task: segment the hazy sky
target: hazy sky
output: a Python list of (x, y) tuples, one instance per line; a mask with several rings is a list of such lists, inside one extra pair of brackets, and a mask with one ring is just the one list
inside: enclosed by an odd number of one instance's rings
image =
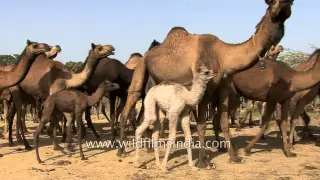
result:
[[(0, 20), (1, 24), (0, 33), (0, 54), (6, 54), (21, 53), (25, 45), (26, 39), (47, 43), (51, 45), (59, 44), (63, 50), (57, 59), (63, 62), (70, 61), (82, 61), (86, 58), (91, 42), (99, 44), (112, 44), (116, 49), (114, 57), (125, 63), (132, 52), (144, 53), (154, 38), (162, 42), (171, 28), (175, 26), (183, 26), (191, 33), (208, 33), (217, 35), (221, 39), (230, 43), (238, 43), (246, 40), (253, 34), (256, 25), (264, 14), (267, 6), (263, 0), (163, 0), (159, 1), (141, 0), (55, 0), (12, 0), (1, 2)], [(309, 52), (313, 52), (308, 43), (320, 46), (319, 0), (295, 0), (291, 18), (286, 21), (286, 33), (281, 43), (284, 47)]]

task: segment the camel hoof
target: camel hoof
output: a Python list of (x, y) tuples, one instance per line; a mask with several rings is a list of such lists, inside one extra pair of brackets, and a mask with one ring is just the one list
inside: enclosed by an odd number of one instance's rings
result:
[(38, 160), (39, 165), (40, 164), (44, 164), (44, 161), (40, 160)]
[(25, 146), (25, 150), (30, 151), (34, 149), (29, 145), (26, 145), (28, 146)]
[(59, 146), (53, 146), (53, 150), (55, 151), (59, 151), (63, 150), (63, 147), (62, 147), (58, 145)]
[(153, 153), (154, 151), (154, 149), (152, 148), (147, 148), (147, 153)]
[(118, 150), (117, 156), (121, 158), (127, 157), (128, 155), (128, 153), (123, 151), (124, 152), (119, 152)]
[(200, 169), (209, 169), (207, 170), (214, 168), (215, 168), (214, 164), (210, 164), (206, 159), (204, 159), (201, 161), (198, 160), (196, 163), (196, 166), (194, 166)]
[(83, 156), (82, 155), (81, 160), (88, 160), (88, 158)]
[(320, 147), (320, 141), (318, 141), (315, 143), (315, 147), (316, 146)]
[(13, 142), (9, 141), (8, 146), (10, 147), (14, 147), (15, 145)]
[(237, 157), (230, 157), (229, 162), (229, 163), (234, 164), (244, 164), (245, 162), (243, 158), (239, 156), (235, 156)]
[(247, 156), (251, 156), (251, 154), (252, 154), (250, 149), (245, 148), (244, 151), (245, 155)]
[(288, 157), (296, 157), (298, 155), (295, 153), (293, 153), (289, 151), (290, 152), (285, 152), (285, 156)]
[(220, 152), (227, 152), (227, 148), (223, 147), (219, 147), (218, 150)]
[(19, 143), (23, 143), (24, 142), (22, 138), (17, 138), (17, 142)]
[(169, 172), (168, 168), (165, 167), (161, 167), (161, 171), (165, 173), (169, 173), (170, 171)]
[(199, 171), (200, 169), (194, 166), (191, 166), (191, 171), (195, 172), (193, 171)]

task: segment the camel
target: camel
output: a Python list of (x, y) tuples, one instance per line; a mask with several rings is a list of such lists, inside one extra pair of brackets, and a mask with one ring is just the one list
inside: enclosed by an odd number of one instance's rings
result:
[[(157, 84), (163, 81), (169, 81), (186, 85), (190, 87), (192, 83), (192, 78), (194, 70), (198, 68), (199, 64), (204, 64), (208, 69), (213, 70), (216, 75), (208, 85), (207, 91), (198, 107), (198, 119), (197, 126), (199, 137), (201, 147), (205, 146), (205, 141), (204, 137), (206, 126), (205, 121), (206, 107), (213, 94), (217, 92), (217, 88), (222, 85), (221, 80), (245, 69), (259, 61), (259, 57), (266, 53), (272, 45), (278, 44), (284, 35), (284, 23), (291, 15), (292, 0), (265, 0), (268, 7), (262, 19), (256, 27), (256, 31), (252, 37), (244, 43), (236, 44), (227, 44), (214, 35), (208, 34), (191, 34), (182, 27), (176, 27), (172, 28), (163, 42), (159, 45), (145, 53), (142, 60), (136, 67), (131, 84), (128, 90), (128, 95), (125, 107), (122, 113), (120, 127), (121, 125), (120, 142), (124, 141), (125, 133), (125, 123), (130, 111), (142, 94), (149, 74)], [(206, 159), (204, 148), (201, 148), (199, 152), (197, 167), (206, 168), (209, 163)], [(228, 124), (227, 120), (220, 122), (226, 141), (230, 141)], [(231, 161), (239, 163), (243, 161), (237, 155), (232, 145), (228, 150), (231, 157)], [(119, 147), (117, 155), (121, 156), (125, 154), (124, 147)], [(227, 98), (228, 92), (225, 92), (220, 99), (223, 103)], [(223, 117), (227, 117), (227, 109), (223, 108)]]
[[(24, 80), (24, 79), (29, 71), (31, 66), (35, 60), (40, 54), (44, 53), (48, 53), (51, 49), (52, 48), (48, 45), (43, 43), (33, 42), (29, 40), (27, 40), (27, 44), (25, 48), (21, 54), (17, 65), (13, 68), (8, 71), (0, 71), (0, 90), (2, 91), (7, 88), (14, 86)], [(2, 154), (0, 154), (0, 157), (2, 157)]]
[[(44, 103), (43, 115), (40, 123), (34, 134), (34, 140), (36, 148), (36, 155), (38, 163), (44, 163), (40, 158), (39, 154), (38, 145), (40, 132), (41, 132), (45, 124), (49, 122), (54, 111), (61, 113), (64, 113), (67, 118), (67, 127), (68, 153), (71, 154), (70, 149), (71, 151), (71, 139), (72, 141), (71, 132), (71, 121), (72, 123), (71, 113), (73, 113), (78, 126), (78, 141), (80, 152), (80, 156), (82, 160), (86, 159), (83, 153), (82, 148), (82, 117), (83, 113), (88, 106), (92, 106), (98, 102), (106, 92), (118, 89), (119, 85), (114, 83), (108, 82), (104, 82), (99, 85), (96, 91), (91, 95), (87, 95), (79, 91), (75, 90), (67, 90), (61, 91), (49, 96)], [(51, 122), (55, 126), (59, 123), (56, 120)], [(53, 133), (55, 137), (55, 132), (53, 132)]]
[(24, 79), (29, 71), (30, 68), (33, 63), (38, 56), (43, 53), (51, 51), (51, 47), (46, 44), (42, 43), (32, 42), (29, 40), (27, 40), (27, 45), (21, 55), (17, 65), (11, 69), (11, 67), (7, 67), (9, 68), (8, 70), (10, 71), (0, 71), (0, 90), (2, 90), (18, 84)]
[[(170, 151), (176, 139), (177, 124), (181, 116), (181, 123), (185, 136), (185, 140), (189, 145), (187, 146), (188, 156), (188, 162), (190, 167), (195, 168), (192, 161), (191, 142), (192, 140), (190, 126), (190, 117), (189, 119), (190, 106), (193, 107), (200, 103), (205, 93), (207, 84), (214, 75), (212, 70), (209, 71), (206, 67), (202, 66), (194, 76), (192, 86), (190, 92), (187, 88), (180, 84), (168, 82), (164, 82), (152, 87), (148, 92), (146, 96), (144, 101), (145, 109), (145, 118), (140, 126), (136, 129), (136, 141), (140, 140), (143, 133), (146, 129), (152, 127), (153, 129), (153, 141), (155, 141), (155, 155), (156, 163), (161, 170), (167, 171), (167, 163)], [(159, 111), (165, 111), (168, 115), (170, 123), (169, 128), (170, 132), (168, 140), (171, 142), (167, 149), (165, 156), (163, 160), (162, 164), (160, 164), (159, 155), (159, 148), (157, 144), (159, 141), (159, 135), (160, 121), (158, 118)], [(136, 146), (136, 164), (139, 168), (139, 148), (140, 147)]]
[[(249, 100), (245, 98), (245, 100), (247, 108), (244, 119), (239, 120), (238, 124), (236, 125), (237, 131), (241, 131), (242, 126), (246, 119), (246, 117), (249, 113), (249, 126), (252, 127), (252, 125), (255, 125), (252, 120), (252, 110), (255, 101)], [(276, 46), (271, 46), (270, 50), (267, 52), (266, 56), (266, 60), (269, 60), (276, 61), (279, 55), (284, 49), (282, 45), (278, 45)], [(230, 111), (235, 111), (234, 107), (235, 109), (236, 107), (237, 109), (238, 101), (236, 101), (234, 97), (237, 96), (239, 97), (239, 93), (238, 95), (237, 92), (236, 88), (233, 83), (232, 86), (232, 90), (230, 91), (229, 98), (229, 103), (228, 101), (229, 108), (233, 109)]]
[[(290, 126), (289, 144), (291, 148), (293, 146), (294, 140), (295, 128), (299, 117), (301, 116), (304, 121), (306, 127), (305, 130), (308, 134), (311, 139), (316, 140), (316, 137), (313, 136), (310, 131), (308, 127), (309, 121), (310, 123), (310, 118), (306, 112), (305, 109), (306, 105), (310, 104), (319, 94), (320, 96), (320, 83), (319, 83), (314, 86), (303, 91), (301, 91), (297, 93), (291, 98), (290, 115), (291, 127)], [(311, 70), (314, 65), (318, 61), (320, 52), (320, 49), (316, 49), (313, 53), (308, 60), (302, 63), (295, 68), (295, 70), (303, 72), (307, 72)], [(312, 58), (312, 56), (317, 56), (317, 58)], [(303, 82), (307, 82), (306, 78)], [(278, 115), (281, 113), (277, 113)]]
[[(88, 80), (84, 88), (87, 93), (90, 94), (94, 92), (101, 82), (107, 80), (111, 82), (116, 83), (120, 85), (120, 89), (110, 92), (109, 96), (110, 118), (112, 122), (111, 124), (112, 140), (115, 140), (116, 130), (115, 125), (117, 124), (118, 116), (119, 112), (122, 107), (121, 103), (126, 103), (125, 102), (127, 95), (127, 91), (132, 79), (133, 73), (134, 70), (128, 68), (118, 60), (110, 58), (105, 58), (99, 62), (95, 71), (92, 76)], [(88, 107), (85, 112), (85, 117), (87, 124), (92, 130), (96, 138), (100, 138), (92, 124), (92, 121), (90, 115), (90, 111), (91, 107)], [(149, 47), (150, 50), (155, 47), (159, 43), (154, 40)], [(121, 102), (118, 108), (116, 108), (116, 98), (119, 98)], [(81, 69), (84, 67), (80, 67), (80, 71)], [(101, 109), (104, 110), (104, 108)]]
[[(99, 61), (106, 57), (114, 54), (114, 47), (111, 45), (97, 45), (91, 42), (91, 49), (85, 62), (85, 65), (80, 73), (73, 73), (66, 68), (61, 62), (51, 60), (50, 57), (43, 55), (38, 56), (33, 64), (30, 69), (30, 71), (24, 80), (17, 86), (13, 88), (10, 88), (12, 94), (15, 107), (10, 108), (8, 120), (9, 120), (9, 144), (13, 146), (12, 135), (12, 124), (11, 127), (13, 116), (17, 111), (17, 121), (21, 122), (21, 111), (22, 103), (21, 101), (23, 92), (31, 96), (42, 99), (46, 99), (49, 95), (70, 88), (75, 88), (83, 85), (91, 76)], [(26, 140), (23, 140), (26, 148), (29, 149), (31, 148)], [(55, 50), (55, 56), (58, 54)]]
[[(284, 150), (284, 154), (288, 157), (296, 156), (296, 154), (291, 152), (287, 137), (287, 122), (291, 98), (298, 92), (311, 88), (320, 82), (320, 59), (320, 55), (319, 57), (320, 50), (316, 50), (310, 57), (314, 63), (310, 67), (308, 71), (297, 71), (291, 68), (286, 64), (282, 62), (273, 60), (263, 60), (266, 68), (262, 69), (259, 63), (248, 69), (233, 76), (232, 82), (236, 89), (237, 93), (249, 99), (267, 102), (266, 108), (262, 117), (262, 125), (259, 134), (246, 146), (244, 150), (247, 155), (250, 155), (250, 152), (253, 146), (264, 134), (268, 126), (271, 115), (275, 109), (277, 103), (281, 103), (281, 126), (280, 126), (282, 135)], [(247, 81), (248, 77), (250, 77), (250, 81)], [(217, 134), (215, 135), (219, 138)]]

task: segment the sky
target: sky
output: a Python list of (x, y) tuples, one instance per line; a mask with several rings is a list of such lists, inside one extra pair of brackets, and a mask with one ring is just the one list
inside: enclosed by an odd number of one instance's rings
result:
[[(255, 26), (264, 14), (267, 6), (263, 0), (163, 0), (159, 1), (141, 0), (57, 0), (50, 1), (45, 0), (13, 0), (1, 2), (0, 21), (0, 54), (10, 54), (21, 53), (25, 46), (27, 39), (52, 45), (60, 44), (62, 51), (56, 59), (62, 62), (73, 61), (84, 61), (92, 44), (111, 44), (116, 48), (115, 55), (111, 56), (123, 62), (127, 61), (130, 55), (135, 52), (145, 53), (151, 42), (155, 39), (162, 42), (172, 27), (177, 26), (185, 27), (192, 34), (214, 34), (224, 41), (230, 43), (239, 43), (249, 39), (255, 30)], [(292, 9), (292, 16), (285, 22), (286, 30), (285, 36), (280, 43), (285, 47), (310, 53), (313, 51), (309, 43), (320, 47), (319, 0), (295, 0)]]

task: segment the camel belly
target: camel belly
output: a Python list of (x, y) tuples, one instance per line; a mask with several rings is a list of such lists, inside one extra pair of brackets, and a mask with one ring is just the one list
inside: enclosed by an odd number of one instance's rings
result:
[(163, 81), (166, 81), (173, 82), (185, 85), (189, 85), (192, 84), (193, 75), (192, 73), (191, 66), (187, 65), (176, 65), (180, 63), (176, 63), (169, 65), (171, 63), (158, 63), (153, 61), (152, 64), (147, 63), (147, 67), (148, 71), (157, 84), (158, 84)]

